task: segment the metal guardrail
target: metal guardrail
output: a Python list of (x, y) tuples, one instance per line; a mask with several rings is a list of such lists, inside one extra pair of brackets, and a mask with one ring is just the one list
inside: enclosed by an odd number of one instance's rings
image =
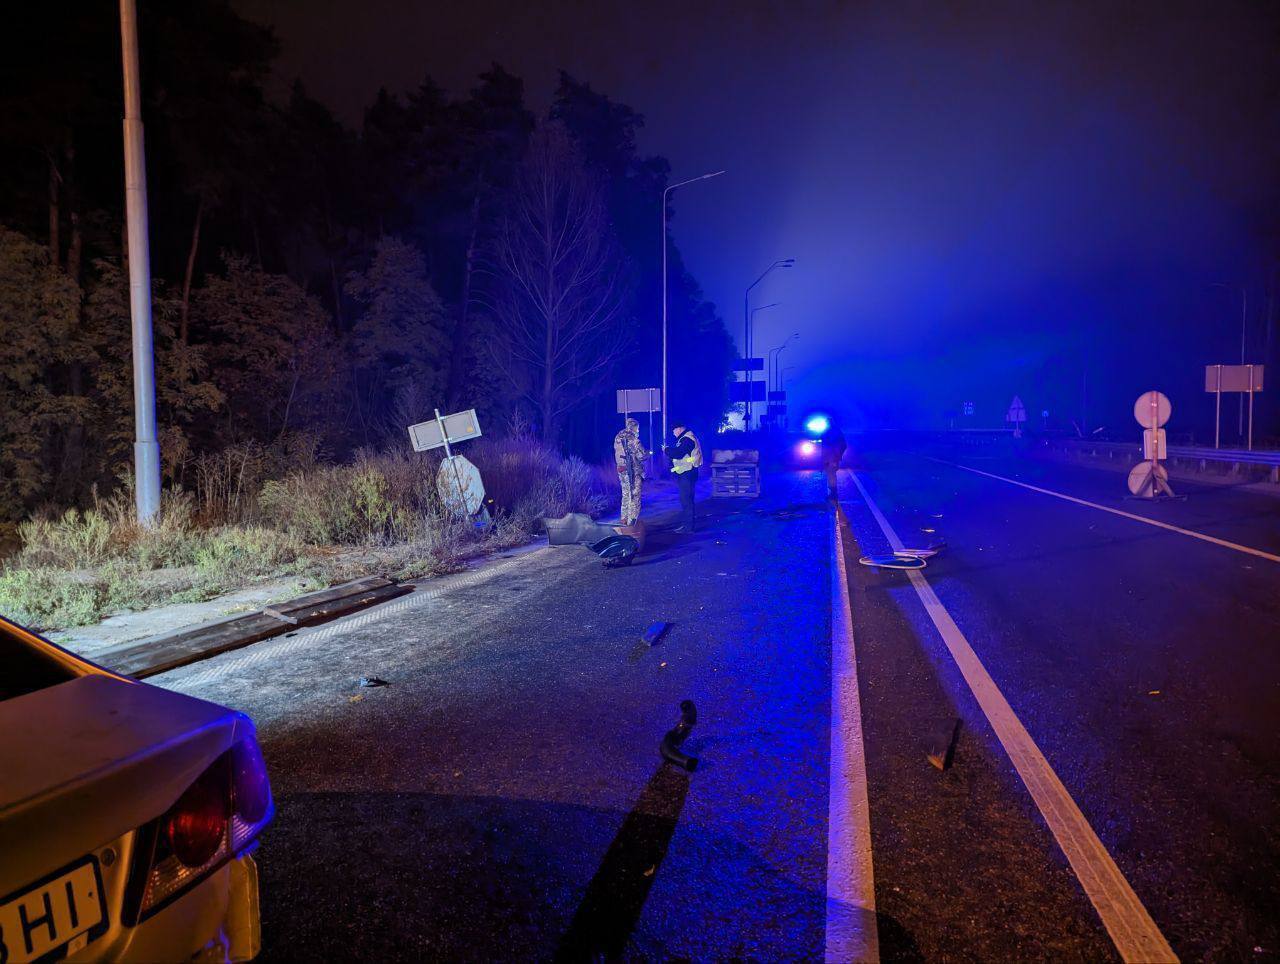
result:
[[(1254, 451), (1227, 449), (1215, 449), (1196, 446), (1167, 446), (1168, 461), (1198, 462), (1202, 470), (1210, 463), (1232, 466), (1234, 472), (1244, 465), (1258, 465), (1270, 468), (1270, 482), (1280, 482), (1280, 451)], [(1138, 458), (1142, 458), (1142, 445), (1138, 443), (1126, 443), (1073, 439), (1062, 439), (1050, 444), (1059, 444), (1078, 451), (1089, 451), (1096, 455), (1101, 452), (1120, 453)]]

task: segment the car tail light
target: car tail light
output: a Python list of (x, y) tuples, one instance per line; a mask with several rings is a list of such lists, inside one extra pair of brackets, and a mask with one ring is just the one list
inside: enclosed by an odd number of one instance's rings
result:
[(135, 924), (152, 914), (250, 846), (274, 813), (268, 776), (256, 739), (251, 735), (239, 741), (205, 770), (164, 815), (143, 831), (132, 868), (129, 887), (133, 899), (127, 902), (125, 924)]
[(173, 855), (185, 868), (200, 868), (216, 855), (226, 834), (229, 817), (229, 797), (224, 765), (219, 761), (192, 784), (164, 818), (163, 833)]

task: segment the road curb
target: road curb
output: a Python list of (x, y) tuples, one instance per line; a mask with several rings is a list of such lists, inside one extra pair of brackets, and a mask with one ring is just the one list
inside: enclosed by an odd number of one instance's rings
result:
[(95, 654), (95, 661), (116, 672), (138, 678), (145, 678), (305, 627), (325, 622), (411, 592), (413, 587), (380, 576), (363, 578), (308, 594), (243, 615), (206, 623), (174, 633), (133, 642)]

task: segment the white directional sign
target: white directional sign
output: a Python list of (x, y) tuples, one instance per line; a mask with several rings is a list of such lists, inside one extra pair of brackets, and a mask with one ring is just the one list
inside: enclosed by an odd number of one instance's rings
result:
[(482, 434), (475, 410), (472, 409), (409, 426), (408, 430), (414, 450), (420, 452), (455, 443), (478, 437)]
[(1019, 396), (1015, 395), (1007, 412), (1006, 421), (1014, 423), (1020, 423), (1025, 422), (1027, 418), (1025, 406)]
[(623, 414), (653, 412), (662, 410), (662, 397), (661, 390), (657, 388), (648, 388), (644, 389), (617, 389), (617, 414)]

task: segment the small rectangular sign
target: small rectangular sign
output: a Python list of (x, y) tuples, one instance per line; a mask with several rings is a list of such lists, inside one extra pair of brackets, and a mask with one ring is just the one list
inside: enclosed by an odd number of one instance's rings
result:
[(648, 388), (644, 389), (617, 389), (617, 414), (654, 412), (662, 410), (662, 399), (661, 390), (657, 388)]
[(443, 446), (445, 440), (441, 431), (441, 420), (450, 445), (482, 435), (475, 410), (471, 409), (445, 416), (440, 420), (434, 419), (412, 425), (408, 429), (412, 445), (415, 451), (425, 451)]
[(770, 391), (768, 394), (768, 400), (771, 402), (780, 402), (785, 403), (786, 399), (786, 391)]
[(751, 394), (750, 400), (754, 402), (759, 401), (764, 401), (766, 393), (764, 381), (755, 381), (753, 382), (732, 382), (729, 386), (729, 397), (731, 402), (744, 402), (748, 400), (747, 395), (749, 385)]
[(764, 370), (764, 359), (760, 357), (738, 359), (733, 366), (733, 370), (743, 372), (751, 371), (754, 372)]
[[(1205, 369), (1205, 391), (1210, 393), (1219, 392), (1237, 392), (1242, 393), (1262, 391), (1264, 379), (1264, 364), (1255, 365), (1207, 365)], [(1252, 380), (1252, 389), (1249, 387)]]
[(1144, 429), (1143, 433), (1144, 451), (1144, 459), (1150, 460), (1152, 459), (1163, 460), (1167, 459), (1166, 431), (1162, 429)]

